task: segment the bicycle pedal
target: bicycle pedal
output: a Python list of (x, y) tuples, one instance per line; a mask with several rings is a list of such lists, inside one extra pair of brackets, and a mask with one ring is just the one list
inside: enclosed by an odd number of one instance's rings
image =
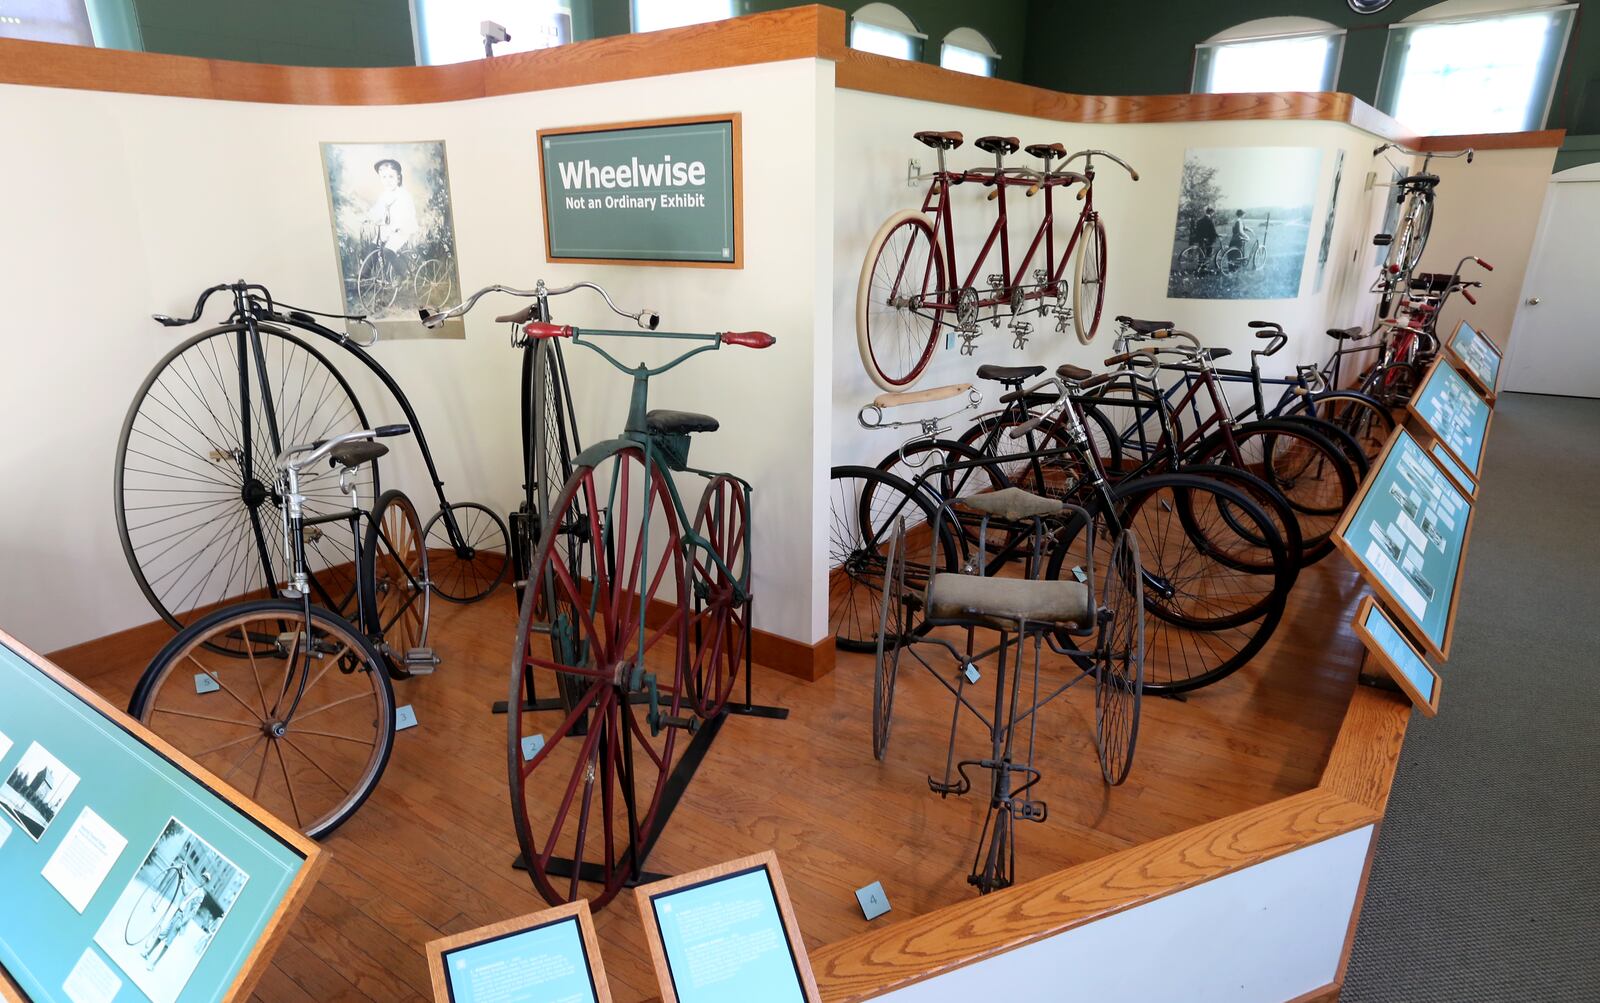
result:
[(402, 661), (407, 670), (413, 675), (431, 675), (442, 661), (432, 648), (423, 647), (408, 649), (404, 654)]
[(1042, 286), (1046, 285), (1048, 280), (1048, 272), (1043, 269), (1035, 269), (1032, 274), (1036, 284)]
[(1010, 810), (1012, 817), (1020, 821), (1045, 822), (1048, 812), (1046, 803), (1042, 801), (1020, 800), (1013, 800), (1010, 805)]
[(670, 715), (663, 714), (658, 717), (659, 726), (667, 728), (677, 728), (685, 730), (692, 734), (697, 734), (701, 723), (699, 717)]
[(970, 785), (965, 779), (952, 783), (944, 783), (929, 777), (928, 782), (931, 791), (938, 793), (941, 797), (965, 795), (970, 789)]
[(1006, 277), (1001, 274), (990, 274), (986, 276), (986, 283), (990, 288), (997, 289), (1003, 288), (1006, 282)]

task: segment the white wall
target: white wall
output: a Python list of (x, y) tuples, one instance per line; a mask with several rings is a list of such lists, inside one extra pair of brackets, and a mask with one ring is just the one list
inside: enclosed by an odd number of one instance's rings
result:
[(954, 1003), (995, 997), (996, 986), (1033, 987), (1018, 998), (1048, 999), (1055, 1003), (1168, 1003), (1274, 1003), (1298, 998), (1335, 980), (1373, 831), (1369, 825), (952, 972), (878, 998), (895, 1003)]
[[(261, 105), (42, 88), (0, 87), (8, 154), (0, 159), (0, 284), (6, 303), (0, 333), (0, 624), (39, 650), (51, 650), (155, 619), (121, 556), (113, 515), (112, 474), (119, 427), (142, 378), (182, 335), (151, 323), (150, 312), (186, 313), (201, 287), (243, 276), (268, 285), (281, 299), (315, 308), (338, 309), (339, 286), (318, 148), (319, 141), (446, 140), (463, 286), (597, 280), (624, 303), (658, 308), (668, 330), (769, 330), (779, 343), (765, 353), (733, 348), (701, 357), (653, 383), (652, 405), (706, 411), (722, 420), (722, 431), (698, 438), (691, 458), (697, 465), (736, 471), (756, 484), (756, 626), (810, 643), (819, 633), (813, 593), (790, 594), (776, 583), (812, 579), (818, 514), (807, 461), (822, 449), (812, 422), (816, 372), (827, 372), (830, 345), (819, 337), (816, 276), (833, 251), (817, 208), (828, 204), (827, 148), (810, 143), (821, 102), (832, 99), (832, 64), (801, 60), (451, 103), (396, 107), (332, 107)], [(745, 269), (547, 265), (543, 256), (535, 135), (537, 128), (730, 111), (743, 113)], [(406, 388), (422, 420), (452, 500), (480, 500), (505, 513), (519, 498), (518, 358), (489, 301), (468, 319), (466, 340), (383, 343), (373, 352)], [(588, 442), (621, 428), (627, 379), (588, 352), (568, 352), (581, 430)], [(411, 494), (425, 520), (436, 507), (419, 462), (401, 443), (383, 478)], [(557, 301), (559, 321), (614, 327), (596, 298)], [(372, 379), (344, 366), (371, 419), (399, 418)], [(628, 349), (624, 360), (665, 358), (666, 350)], [(691, 514), (699, 489), (684, 483)]]
[[(925, 172), (934, 169), (936, 154), (911, 138), (920, 129), (961, 130), (967, 144), (948, 155), (950, 167), (979, 167), (993, 162), (971, 143), (984, 134), (1013, 135), (1024, 143), (1061, 142), (1070, 151), (1093, 146), (1116, 153), (1140, 171), (1137, 184), (1112, 162), (1097, 160), (1096, 205), (1107, 227), (1108, 288), (1099, 334), (1089, 347), (1037, 317), (1028, 347), (1015, 351), (1007, 328), (984, 326), (974, 357), (940, 347), (917, 387), (972, 381), (978, 364), (1074, 364), (1098, 370), (1110, 353), (1116, 314), (1174, 321), (1209, 346), (1233, 348), (1236, 361), (1257, 344), (1246, 322), (1259, 319), (1282, 323), (1291, 342), (1263, 368), (1266, 376), (1288, 376), (1296, 363), (1325, 360), (1334, 344), (1322, 333), (1329, 327), (1363, 323), (1370, 314), (1370, 258), (1370, 207), (1363, 189), (1377, 143), (1369, 134), (1340, 123), (1254, 122), (1117, 125), (1080, 125), (842, 89), (838, 95), (833, 330), (834, 361), (833, 462), (874, 465), (908, 436), (903, 432), (862, 430), (855, 419), (857, 410), (879, 393), (860, 364), (854, 315), (857, 284), (866, 248), (883, 220), (897, 210), (919, 207), (926, 188), (906, 186), (907, 160), (917, 158)], [(1166, 293), (1185, 149), (1221, 146), (1311, 146), (1323, 149), (1310, 235), (1298, 298), (1269, 301), (1168, 299)], [(968, 270), (995, 216), (985, 188), (971, 184), (954, 190), (958, 267)], [(1336, 227), (1322, 292), (1313, 292), (1322, 227), (1331, 188), (1335, 149), (1346, 150)], [(1013, 254), (1022, 254), (1037, 227), (1043, 199), (1008, 199)], [(1058, 219), (1064, 211), (1076, 215), (1079, 203), (1069, 198), (1057, 204)], [(1036, 167), (1039, 161), (1018, 152), (1006, 163)], [(938, 414), (941, 404), (905, 412)], [(998, 251), (992, 251), (990, 271), (1000, 271)]]

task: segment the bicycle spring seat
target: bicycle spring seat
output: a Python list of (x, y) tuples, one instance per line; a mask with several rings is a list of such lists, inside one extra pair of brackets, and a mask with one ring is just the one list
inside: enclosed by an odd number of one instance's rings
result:
[(1050, 144), (1032, 144), (1025, 147), (1025, 152), (1032, 156), (1046, 160), (1066, 157), (1066, 151), (1062, 143), (1052, 143)]
[(976, 374), (979, 378), (996, 381), (1006, 384), (1018, 384), (1042, 374), (1046, 370), (1043, 365), (1020, 366), (1002, 366), (990, 364), (985, 364), (978, 367)]
[(713, 432), (719, 429), (719, 422), (713, 417), (698, 413), (661, 409), (649, 411), (646, 416), (646, 428), (651, 434), (666, 435), (681, 435), (696, 432)]
[(928, 147), (935, 149), (952, 150), (960, 147), (964, 141), (962, 133), (955, 131), (946, 132), (932, 131), (920, 131), (913, 134), (914, 138)]
[(1059, 365), (1056, 371), (1057, 376), (1064, 381), (1071, 382), (1080, 382), (1089, 378), (1093, 375), (1092, 371), (1084, 368), (1069, 364)]
[(1163, 320), (1149, 320), (1137, 319), (1124, 315), (1119, 315), (1115, 319), (1120, 324), (1139, 334), (1146, 335), (1173, 328), (1175, 322)]
[(496, 316), (495, 323), (526, 323), (533, 320), (537, 311), (537, 304), (531, 304), (518, 311), (511, 314)]
[(983, 136), (976, 140), (974, 144), (979, 149), (992, 154), (1008, 155), (1017, 151), (1020, 147), (1020, 141), (1015, 137), (991, 136)]
[(360, 440), (341, 444), (333, 448), (329, 454), (329, 467), (357, 467), (376, 460), (386, 455), (389, 451), (387, 445), (373, 440)]
[(1362, 328), (1358, 326), (1344, 328), (1331, 328), (1326, 331), (1328, 336), (1337, 340), (1359, 340), (1367, 336)]

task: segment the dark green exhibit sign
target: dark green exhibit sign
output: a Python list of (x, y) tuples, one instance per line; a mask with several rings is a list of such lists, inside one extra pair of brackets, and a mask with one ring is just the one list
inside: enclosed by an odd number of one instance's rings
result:
[(554, 261), (629, 261), (741, 267), (739, 116), (729, 115), (715, 118), (540, 131), (539, 138), (548, 259)]

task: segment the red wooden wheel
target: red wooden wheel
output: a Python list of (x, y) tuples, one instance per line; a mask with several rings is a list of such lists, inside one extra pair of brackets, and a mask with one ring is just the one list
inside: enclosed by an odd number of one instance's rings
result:
[(720, 557), (721, 564), (702, 546), (692, 548), (691, 579), (695, 595), (690, 637), (692, 649), (690, 696), (699, 715), (709, 718), (719, 713), (728, 700), (746, 654), (748, 605), (737, 593), (741, 579), (748, 589), (748, 512), (744, 486), (731, 476), (712, 477), (704, 492), (693, 523), (694, 533), (709, 542), (711, 551)]
[[(522, 707), (524, 666), (531, 670), (541, 697), (560, 694), (559, 709), (513, 711), (509, 717), (509, 770), (513, 816), (525, 861), (536, 889), (553, 905), (585, 898), (601, 909), (643, 865), (639, 858), (661, 824), (656, 812), (678, 748), (678, 728), (652, 726), (652, 717), (678, 717), (681, 700), (678, 668), (686, 662), (686, 617), (678, 603), (686, 580), (679, 522), (663, 472), (658, 469), (647, 479), (641, 450), (631, 446), (591, 466), (578, 466), (564, 487), (536, 553), (523, 601), (508, 707)], [(653, 603), (672, 612), (654, 626), (647, 625), (643, 611)]]

